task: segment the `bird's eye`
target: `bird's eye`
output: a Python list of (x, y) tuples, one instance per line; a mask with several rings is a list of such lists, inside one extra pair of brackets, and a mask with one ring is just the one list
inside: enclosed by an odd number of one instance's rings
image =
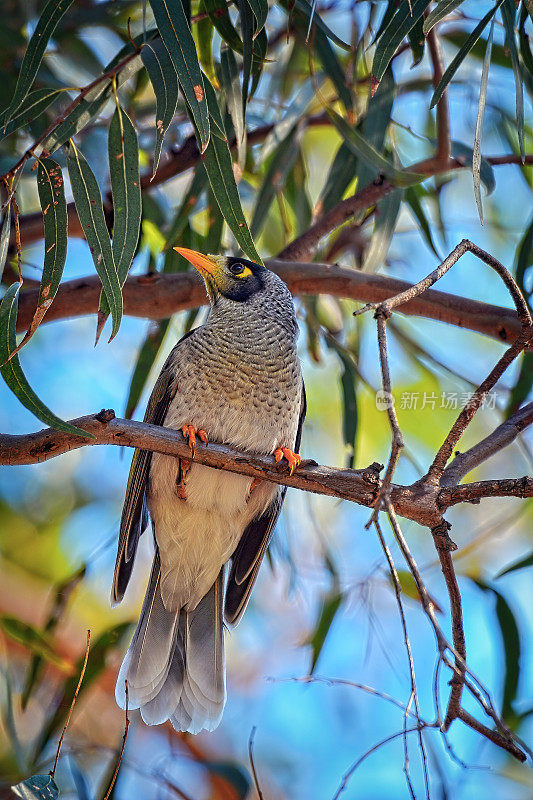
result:
[(229, 270), (232, 274), (236, 276), (241, 274), (242, 273), (244, 269), (244, 265), (240, 263), (231, 263), (233, 264), (229, 265)]

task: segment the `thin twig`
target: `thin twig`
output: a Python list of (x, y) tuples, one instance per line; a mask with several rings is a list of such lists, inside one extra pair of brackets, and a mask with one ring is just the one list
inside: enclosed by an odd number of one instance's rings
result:
[(85, 654), (83, 663), (79, 679), (70, 707), (58, 744), (53, 767), (49, 774), (53, 778), (55, 774), (65, 734), (68, 727), (73, 710), (79, 693), (86, 669), (88, 659), (90, 646), (90, 630), (87, 630), (87, 636)]
[[(449, 108), (448, 87), (442, 93), (436, 108), (437, 138), (437, 144), (436, 157), (440, 164), (445, 167), (449, 164), (451, 155), (450, 113)], [(442, 50), (436, 27), (433, 27), (426, 38), (430, 57), (432, 65), (432, 78), (434, 88), (437, 88), (444, 74), (444, 62)]]
[(112, 778), (107, 791), (103, 799), (104, 800), (108, 800), (110, 796), (118, 776), (125, 748), (130, 722), (128, 715), (128, 704), (129, 700), (128, 683), (125, 679), (125, 723), (121, 747), (115, 768)]
[(521, 408), (508, 418), (491, 433), (486, 437), (468, 450), (463, 453), (456, 453), (454, 459), (444, 471), (439, 484), (444, 487), (456, 486), (462, 478), (475, 468), (515, 440), (523, 431), (527, 427), (533, 423), (533, 401)]
[[(403, 607), (401, 586), (398, 574), (392, 555), (383, 535), (379, 522), (379, 515), (373, 520), (381, 547), (386, 558), (393, 585), (401, 623), (405, 647), (408, 661), (411, 689), (411, 695), (404, 713), (404, 771), (410, 794), (414, 799), (414, 793), (409, 772), (409, 760), (407, 738), (407, 721), (411, 700), (414, 700), (416, 720), (419, 726), (421, 724), (420, 711), (414, 663), (409, 635)], [(426, 796), (429, 800), (430, 793), (429, 786), (429, 778), (427, 766), (427, 758), (422, 737), (421, 728), (418, 732), (419, 747), (422, 759)]]
[(404, 444), (395, 409), (392, 393), (389, 364), (388, 363), (386, 329), (386, 315), (377, 310), (376, 315), (378, 343), (384, 398), (387, 408), (387, 412), (392, 436), (391, 451), (385, 475), (380, 487), (372, 515), (366, 526), (368, 528), (372, 522), (376, 523), (380, 511), (382, 498), (388, 497), (394, 471)]
[(255, 787), (259, 800), (265, 800), (260, 786), (256, 769), (254, 761), (253, 753), (253, 749), (254, 741), (256, 730), (256, 726), (254, 726), (251, 731), (248, 743), (248, 752), (250, 765), (254, 782)]

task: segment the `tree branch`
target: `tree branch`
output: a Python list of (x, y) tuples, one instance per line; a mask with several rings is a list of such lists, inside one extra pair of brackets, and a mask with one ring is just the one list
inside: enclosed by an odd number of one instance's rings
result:
[[(437, 132), (437, 143), (436, 158), (441, 165), (446, 168), (449, 165), (451, 154), (450, 115), (449, 108), (448, 87), (443, 92), (437, 104), (436, 112)], [(436, 27), (433, 27), (427, 36), (427, 41), (432, 67), (433, 74), (432, 78), (434, 88), (437, 88), (444, 74), (444, 62), (442, 50)]]
[(439, 484), (444, 487), (454, 486), (458, 484), (462, 478), (475, 468), (498, 452), (504, 447), (513, 442), (520, 433), (528, 426), (533, 423), (533, 401), (517, 411), (500, 425), (490, 434), (464, 453), (456, 453), (455, 457), (449, 466), (444, 471)]
[[(266, 262), (287, 284), (294, 295), (325, 293), (362, 302), (380, 303), (397, 294), (410, 289), (413, 284), (383, 275), (371, 275), (350, 269), (326, 264), (287, 262), (272, 260)], [(490, 336), (501, 342), (513, 342), (520, 333), (520, 324), (516, 313), (509, 309), (434, 290), (427, 290), (422, 296), (414, 298), (402, 306), (401, 313), (433, 319), (462, 327)], [(124, 313), (131, 316), (158, 319), (170, 317), (173, 313), (205, 304), (207, 299), (204, 287), (196, 273), (154, 274), (128, 277), (124, 287)], [(97, 275), (61, 283), (54, 302), (47, 312), (44, 322), (96, 313), (102, 286)], [(24, 331), (28, 328), (37, 304), (39, 289), (33, 288), (20, 294), (17, 330)]]

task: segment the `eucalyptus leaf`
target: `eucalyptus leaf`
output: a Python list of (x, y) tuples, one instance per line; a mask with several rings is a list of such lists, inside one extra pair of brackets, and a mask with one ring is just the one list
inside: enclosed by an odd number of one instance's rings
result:
[(180, 0), (149, 0), (151, 5), (161, 36), (176, 70), (180, 85), (192, 115), (198, 136), (201, 152), (205, 151), (210, 139), (210, 130), (209, 117), (202, 74), (192, 34)]
[(425, 179), (423, 175), (404, 170), (397, 169), (390, 161), (383, 156), (351, 125), (331, 108), (327, 108), (327, 112), (332, 122), (347, 144), (354, 153), (392, 181), (399, 187), (403, 187), (419, 183)]
[(8, 386), (24, 406), (43, 422), (53, 428), (86, 438), (94, 438), (92, 435), (60, 419), (42, 402), (31, 388), (22, 370), (18, 355), (11, 356), (16, 347), (16, 322), (18, 307), (18, 296), (21, 285), (17, 282), (11, 285), (7, 290), (0, 305), (0, 373)]
[(141, 58), (150, 78), (156, 98), (156, 142), (153, 160), (152, 179), (157, 171), (162, 147), (165, 135), (176, 111), (178, 100), (178, 82), (176, 73), (168, 52), (162, 40), (157, 40), (146, 45), (141, 52)]
[(426, 36), (435, 25), (459, 7), (465, 0), (440, 0), (425, 19), (423, 25), (423, 31)]
[(399, 4), (396, 12), (381, 35), (377, 44), (372, 65), (372, 74), (375, 80), (380, 81), (384, 74), (386, 69), (400, 44), (422, 16), (429, 3), (425, 0), (412, 0), (408, 2), (403, 2)]
[(4, 215), (0, 235), (0, 281), (2, 278), (8, 253), (11, 227), (11, 203), (9, 202), (4, 210)]
[(495, 14), (497, 10), (505, 0), (497, 0), (496, 5), (487, 12), (468, 37), (445, 71), (434, 92), (430, 104), (430, 108), (433, 108), (439, 101), (444, 91), (454, 76), (460, 66), (468, 54), (472, 49), (480, 37), (482, 33)]
[(14, 95), (8, 107), (2, 117), (8, 123), (22, 104), (28, 93), (36, 76), (49, 41), (58, 23), (74, 0), (49, 0), (40, 15), (35, 29), (26, 49), (20, 69)]
[(95, 177), (84, 156), (71, 141), (67, 157), (67, 165), (76, 208), (83, 231), (86, 237), (97, 273), (100, 278), (109, 306), (113, 322), (111, 340), (119, 330), (122, 315), (123, 306), (121, 285), (105, 220), (100, 191)]
[(41, 88), (33, 91), (28, 94), (20, 106), (8, 122), (4, 124), (4, 120), (6, 116), (5, 112), (0, 115), (0, 124), (1, 132), (6, 136), (31, 122), (35, 119), (50, 106), (59, 95), (64, 94), (64, 90), (58, 89)]

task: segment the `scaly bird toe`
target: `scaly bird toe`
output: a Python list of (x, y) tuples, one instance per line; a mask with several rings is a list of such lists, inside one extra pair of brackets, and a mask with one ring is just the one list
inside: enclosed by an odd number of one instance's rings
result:
[(284, 457), (288, 463), (291, 476), (297, 468), (301, 462), (301, 456), (288, 448), (277, 448), (274, 453), (275, 460), (279, 463)]
[(197, 429), (192, 425), (188, 425), (186, 424), (182, 426), (181, 431), (185, 439), (187, 439), (188, 443), (194, 457), (196, 441), (196, 435), (203, 443), (208, 444), (208, 437), (206, 431), (203, 429)]

